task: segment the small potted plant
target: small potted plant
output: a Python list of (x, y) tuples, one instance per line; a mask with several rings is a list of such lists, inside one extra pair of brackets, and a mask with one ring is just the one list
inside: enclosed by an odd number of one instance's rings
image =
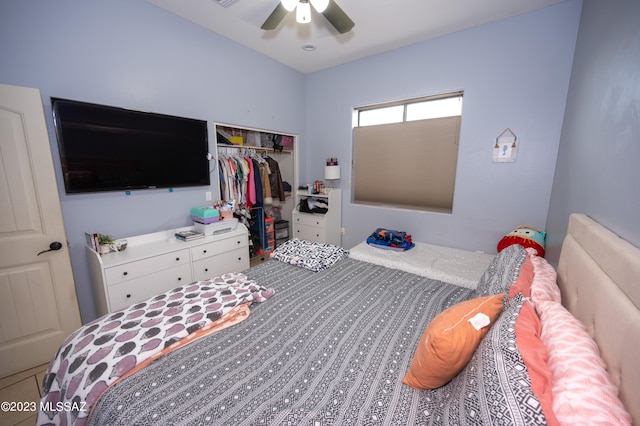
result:
[(113, 237), (109, 234), (98, 234), (99, 253), (101, 254), (105, 254), (110, 252), (111, 251), (111, 247), (110, 245), (114, 243), (114, 241)]

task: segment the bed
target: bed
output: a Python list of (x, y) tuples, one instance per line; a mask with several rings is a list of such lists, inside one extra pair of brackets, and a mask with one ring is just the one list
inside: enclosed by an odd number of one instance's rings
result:
[[(182, 287), (150, 300), (146, 306), (135, 306), (85, 325), (63, 344), (44, 380), (39, 424), (117, 425), (148, 424), (544, 424), (628, 424), (639, 417), (640, 325), (638, 285), (640, 251), (584, 215), (572, 215), (557, 272), (529, 249), (512, 245), (493, 258), (473, 288), (349, 257), (345, 250), (328, 246), (328, 252), (318, 255), (316, 244), (305, 242), (278, 253), (276, 258), (244, 272)], [(489, 326), (455, 319), (455, 327), (473, 325), (474, 342), (465, 360), (444, 359), (444, 371), (460, 363), (452, 377), (433, 389), (419, 389), (410, 384), (409, 373), (424, 374), (418, 358), (425, 342), (436, 342), (437, 331), (429, 328), (446, 320), (463, 305), (472, 320), (484, 320), (477, 312), (492, 304)], [(168, 328), (122, 350), (125, 340), (106, 349), (94, 342), (106, 343), (133, 332), (136, 324), (146, 323), (157, 329), (157, 316), (169, 317)], [(133, 368), (122, 360), (142, 352), (151, 339), (159, 351)], [(314, 256), (301, 256), (299, 252), (311, 249)], [(99, 368), (110, 353), (109, 367)], [(110, 376), (114, 383), (96, 386)], [(130, 325), (128, 330), (116, 328), (115, 323)], [(168, 307), (169, 300), (186, 302)], [(206, 301), (196, 310), (195, 299)], [(561, 297), (574, 316), (559, 303)], [(103, 329), (108, 337), (93, 335)], [(84, 390), (84, 400), (74, 395)]]

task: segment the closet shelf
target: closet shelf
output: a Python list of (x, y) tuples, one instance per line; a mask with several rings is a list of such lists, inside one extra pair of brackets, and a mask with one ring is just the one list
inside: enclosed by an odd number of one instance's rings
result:
[(328, 199), (329, 197), (329, 193), (325, 194), (321, 193), (310, 194), (307, 190), (298, 190), (296, 194), (300, 197), (317, 198), (323, 198)]
[(271, 148), (264, 147), (260, 147), (245, 145), (240, 146), (240, 145), (217, 144), (218, 149), (219, 148), (242, 149), (252, 149), (258, 151), (269, 153), (291, 154), (293, 152), (290, 150), (286, 150), (278, 151)]

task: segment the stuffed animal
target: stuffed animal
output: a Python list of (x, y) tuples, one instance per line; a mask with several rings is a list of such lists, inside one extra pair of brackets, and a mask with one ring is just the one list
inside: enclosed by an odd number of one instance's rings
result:
[(539, 257), (544, 257), (545, 251), (545, 240), (546, 234), (538, 229), (525, 225), (521, 225), (514, 229), (500, 240), (497, 246), (498, 253), (507, 247), (514, 244), (518, 244), (526, 248), (530, 247), (535, 249)]

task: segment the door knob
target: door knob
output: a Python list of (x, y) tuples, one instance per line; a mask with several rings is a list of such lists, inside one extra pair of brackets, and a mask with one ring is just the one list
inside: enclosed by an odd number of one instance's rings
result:
[(38, 253), (37, 255), (39, 255), (46, 252), (52, 251), (56, 251), (61, 249), (62, 248), (62, 244), (60, 242), (54, 241), (49, 245), (49, 249), (48, 250), (44, 250)]

